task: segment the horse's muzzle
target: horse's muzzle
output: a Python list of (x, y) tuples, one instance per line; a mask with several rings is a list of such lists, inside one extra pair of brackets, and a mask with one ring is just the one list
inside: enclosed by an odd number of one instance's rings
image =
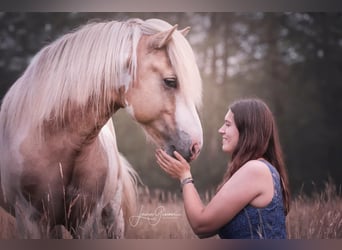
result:
[(174, 145), (170, 145), (166, 147), (165, 152), (166, 150), (166, 153), (175, 158), (176, 158), (174, 155), (174, 151), (176, 151), (180, 154), (181, 154), (184, 159), (188, 162), (190, 162), (196, 159), (198, 156), (200, 152), (201, 148), (199, 144), (200, 143), (195, 143), (190, 146), (191, 147), (186, 148), (182, 147), (178, 147)]

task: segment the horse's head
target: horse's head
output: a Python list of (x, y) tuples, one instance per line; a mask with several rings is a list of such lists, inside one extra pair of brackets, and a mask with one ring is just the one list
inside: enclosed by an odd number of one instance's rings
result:
[(201, 80), (197, 65), (191, 48), (183, 35), (188, 30), (177, 31), (177, 25), (165, 31), (150, 35), (144, 35), (140, 38), (137, 49), (137, 66), (135, 79), (131, 88), (127, 91), (126, 98), (127, 109), (136, 121), (141, 124), (147, 133), (158, 146), (163, 148), (168, 154), (173, 156), (173, 151), (176, 150), (188, 161), (195, 159), (198, 155), (203, 143), (203, 138), (202, 129), (198, 114), (195, 106), (200, 103), (201, 95)]

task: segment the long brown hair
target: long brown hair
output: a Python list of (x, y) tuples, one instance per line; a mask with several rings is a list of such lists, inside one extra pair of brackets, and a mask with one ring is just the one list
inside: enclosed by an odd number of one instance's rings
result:
[(238, 143), (234, 151), (232, 152), (231, 161), (224, 176), (223, 181), (219, 188), (242, 166), (247, 162), (254, 159), (263, 158), (272, 164), (277, 170), (279, 172), (282, 190), (285, 213), (288, 214), (290, 206), (290, 193), (287, 173), (284, 161), (277, 128), (273, 115), (271, 111), (264, 101), (255, 98), (251, 99), (245, 99), (237, 100), (228, 107), (234, 115), (234, 120), (239, 133), (239, 138)]

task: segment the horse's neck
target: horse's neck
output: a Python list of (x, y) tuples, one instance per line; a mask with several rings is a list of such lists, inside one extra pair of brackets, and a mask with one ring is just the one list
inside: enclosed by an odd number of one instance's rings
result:
[[(20, 147), (21, 155), (30, 162), (34, 162), (34, 168), (50, 171), (50, 166), (60, 166), (65, 177), (64, 181), (68, 181), (72, 173), (78, 165), (82, 165), (84, 161), (101, 151), (97, 150), (99, 147), (99, 134), (101, 129), (108, 121), (118, 108), (114, 103), (110, 108), (101, 110), (98, 106), (96, 113), (94, 106), (89, 105), (85, 111), (82, 107), (69, 107), (68, 115), (65, 116), (62, 124), (58, 123), (52, 119), (43, 123), (43, 140), (38, 140), (34, 130), (29, 132), (21, 143)], [(27, 166), (28, 173), (32, 172), (30, 166)], [(31, 150), (34, 144), (35, 150)]]
[[(95, 206), (93, 198), (99, 195), (98, 191), (103, 190), (107, 176), (108, 170), (107, 156), (103, 150), (102, 141), (98, 135), (103, 127), (117, 109), (115, 106), (100, 111), (99, 109), (95, 112), (94, 106), (88, 105), (87, 110), (78, 110), (79, 107), (69, 107), (69, 114), (64, 120), (63, 126), (51, 120), (44, 123), (43, 128), (43, 133), (44, 139), (37, 143), (37, 136), (33, 133), (29, 133), (21, 143), (20, 148), (21, 155), (24, 160), (23, 168), (20, 174), (20, 185), (23, 193), (29, 193), (32, 204), (39, 204), (43, 198), (43, 191), (53, 189), (53, 194), (56, 198), (62, 195), (62, 189), (57, 189), (62, 182), (66, 185), (72, 185), (66, 189), (68, 195), (72, 195), (73, 190), (82, 190), (90, 200), (84, 200), (85, 204), (91, 204)], [(32, 183), (37, 183), (36, 189), (32, 191)]]
[(91, 103), (84, 107), (70, 106), (68, 111), (60, 122), (56, 123), (53, 120), (45, 123), (44, 126), (44, 138), (55, 137), (59, 134), (68, 134), (70, 140), (74, 140), (75, 144), (83, 145), (90, 144), (97, 136), (102, 128), (112, 116), (120, 107), (114, 101), (109, 105), (102, 105)]
[(39, 131), (34, 127), (28, 128), (28, 130), (20, 141), (19, 153), (27, 164), (26, 169), (27, 174), (31, 173), (33, 169), (45, 169), (49, 175), (49, 171), (59, 165), (65, 176), (64, 181), (68, 181), (77, 164), (80, 165), (89, 157), (99, 151), (99, 134), (101, 130), (116, 111), (120, 108), (120, 104), (116, 102), (113, 97), (113, 102), (100, 105), (105, 102), (92, 103), (90, 100), (86, 107), (77, 105), (68, 105), (63, 117), (59, 117), (59, 119), (53, 119), (54, 115), (43, 123)]
[(107, 102), (95, 103), (91, 101), (86, 106), (85, 112), (81, 112), (81, 117), (76, 117), (72, 114), (80, 114), (76, 111), (71, 113), (71, 117), (70, 126), (75, 129), (73, 130), (82, 136), (81, 140), (84, 140), (84, 143), (91, 142), (99, 133), (101, 129), (108, 121), (118, 109), (125, 107), (125, 91), (123, 87), (120, 87), (117, 91), (113, 91), (107, 94)]

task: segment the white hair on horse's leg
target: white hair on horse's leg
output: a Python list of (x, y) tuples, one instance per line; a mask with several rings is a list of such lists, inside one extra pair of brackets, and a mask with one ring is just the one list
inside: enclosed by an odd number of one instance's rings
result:
[(129, 217), (134, 213), (136, 205), (136, 199), (137, 189), (136, 185), (139, 179), (138, 175), (129, 163), (119, 152), (117, 147), (115, 131), (111, 118), (101, 130), (100, 135), (101, 142), (107, 154), (108, 160), (109, 171), (104, 191), (103, 201), (103, 206), (107, 206), (108, 203), (112, 210), (110, 211), (117, 220), (118, 224), (114, 225), (115, 232), (124, 232), (124, 224), (120, 223), (121, 220), (127, 222)]
[(37, 221), (33, 221), (32, 217), (36, 214), (38, 214), (38, 211), (27, 201), (21, 196), (17, 196), (17, 199), (15, 204), (16, 224), (17, 231), (19, 232), (21, 238), (32, 239), (38, 239), (43, 236), (47, 237), (48, 231), (45, 232), (45, 235), (42, 235), (41, 229), (47, 229), (40, 225), (39, 225)]

